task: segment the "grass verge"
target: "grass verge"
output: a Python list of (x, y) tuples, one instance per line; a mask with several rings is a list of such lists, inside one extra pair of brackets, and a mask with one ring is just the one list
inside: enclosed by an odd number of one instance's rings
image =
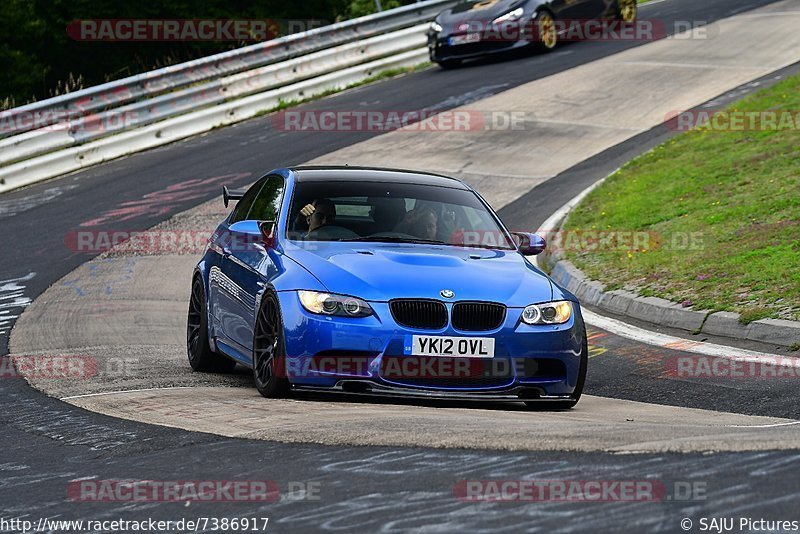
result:
[(624, 287), (645, 296), (656, 296), (697, 308), (740, 312), (744, 323), (767, 317), (800, 320), (800, 119), (800, 76), (793, 77), (734, 104), (727, 111), (780, 111), (796, 118), (794, 124), (784, 123), (782, 128), (727, 132), (715, 127), (701, 127), (682, 134), (627, 164), (587, 197), (568, 219), (565, 228), (572, 231), (639, 232), (643, 246), (609, 247), (594, 251), (583, 249), (567, 250), (565, 255), (591, 278), (604, 282), (611, 289)]

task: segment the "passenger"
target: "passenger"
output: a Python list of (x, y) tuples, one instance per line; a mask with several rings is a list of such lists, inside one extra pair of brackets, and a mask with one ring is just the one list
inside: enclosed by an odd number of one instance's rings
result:
[(395, 231), (428, 240), (437, 240), (438, 218), (434, 210), (428, 207), (416, 208), (407, 214), (405, 218), (397, 227)]
[(450, 243), (452, 243), (457, 229), (457, 213), (452, 207), (444, 206), (443, 211), (439, 220), (438, 231), (438, 238), (443, 241)]

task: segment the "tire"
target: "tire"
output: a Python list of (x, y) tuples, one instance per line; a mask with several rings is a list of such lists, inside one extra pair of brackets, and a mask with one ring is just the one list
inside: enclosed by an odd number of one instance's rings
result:
[(558, 401), (526, 401), (525, 405), (529, 408), (540, 410), (546, 410), (550, 409), (557, 410), (567, 410), (572, 408), (577, 405), (582, 395), (585, 385), (588, 366), (588, 343), (585, 326), (583, 328), (584, 338), (582, 350), (580, 366), (577, 383), (574, 391), (570, 396), (570, 400)]
[(227, 373), (234, 370), (236, 363), (232, 360), (211, 350), (209, 343), (208, 328), (208, 318), (203, 278), (197, 277), (193, 280), (187, 322), (187, 352), (190, 366), (195, 372)]
[(538, 33), (536, 41), (536, 46), (540, 51), (549, 52), (556, 48), (558, 44), (558, 35), (555, 23), (555, 19), (552, 13), (545, 9), (541, 9), (534, 18), (534, 28)]
[(267, 293), (262, 300), (261, 306), (257, 315), (253, 346), (253, 370), (255, 385), (260, 394), (267, 398), (278, 398), (288, 396), (290, 385), (285, 372), (285, 353), (284, 330), (277, 298), (273, 293)]
[(457, 68), (461, 66), (461, 60), (457, 59), (453, 59), (449, 60), (444, 60), (436, 61), (440, 68), (444, 70), (448, 70)]
[(616, 18), (625, 23), (632, 23), (637, 20), (638, 10), (637, 0), (617, 0)]

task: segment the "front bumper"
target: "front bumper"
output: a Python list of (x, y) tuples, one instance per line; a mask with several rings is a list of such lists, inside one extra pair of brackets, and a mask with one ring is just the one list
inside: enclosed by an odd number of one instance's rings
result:
[(463, 44), (450, 44), (450, 37), (457, 37), (464, 34), (440, 34), (428, 32), (428, 48), (431, 61), (438, 62), (453, 60), (460, 60), (471, 59), (497, 53), (501, 53), (525, 47), (531, 44), (530, 40), (522, 38), (517, 39), (495, 38), (487, 38), (483, 35), (481, 41)]
[[(572, 318), (564, 325), (531, 326), (520, 321), (522, 309), (509, 308), (504, 323), (496, 330), (489, 332), (461, 332), (449, 325), (439, 330), (421, 330), (402, 327), (393, 320), (388, 303), (370, 302), (376, 315), (358, 319), (314, 315), (303, 309), (296, 292), (279, 292), (279, 297), (284, 324), (287, 375), (294, 388), (336, 391), (359, 394), (448, 398), (485, 398), (489, 400), (520, 400), (520, 395), (527, 398), (561, 400), (573, 393), (578, 380), (585, 337), (585, 331), (578, 304)], [(410, 335), (466, 337), (492, 337), (495, 341), (495, 357), (490, 359), (422, 357), (405, 355), (404, 348)]]

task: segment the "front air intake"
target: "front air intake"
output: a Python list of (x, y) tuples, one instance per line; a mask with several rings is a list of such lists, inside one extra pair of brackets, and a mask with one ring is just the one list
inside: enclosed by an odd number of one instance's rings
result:
[(393, 318), (400, 325), (406, 327), (415, 329), (438, 330), (444, 328), (447, 324), (447, 309), (443, 303), (435, 300), (407, 299), (395, 300), (390, 302), (390, 307)]
[(460, 302), (453, 305), (452, 316), (452, 323), (454, 328), (464, 331), (489, 331), (497, 329), (503, 324), (506, 313), (506, 307), (501, 304), (482, 302)]

